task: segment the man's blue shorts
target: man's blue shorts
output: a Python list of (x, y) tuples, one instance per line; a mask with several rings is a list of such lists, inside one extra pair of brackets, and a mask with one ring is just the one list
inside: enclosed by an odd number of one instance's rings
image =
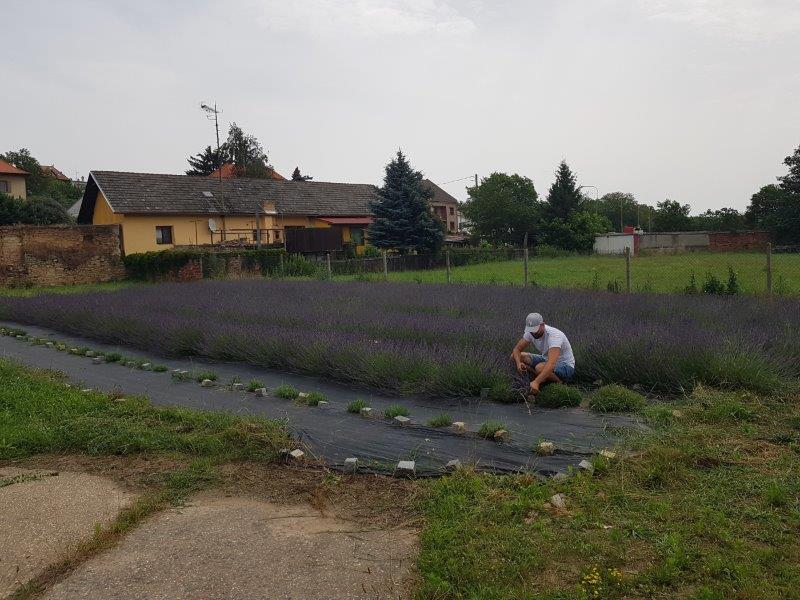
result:
[[(557, 364), (554, 370), (554, 374), (564, 382), (568, 382), (572, 380), (575, 373), (574, 367), (564, 364)], [(548, 358), (547, 356), (538, 354), (530, 354), (531, 361), (530, 365), (534, 366), (537, 364), (547, 362)]]

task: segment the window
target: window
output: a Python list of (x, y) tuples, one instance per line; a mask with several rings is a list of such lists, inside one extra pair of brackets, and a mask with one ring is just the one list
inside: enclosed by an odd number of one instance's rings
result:
[(351, 242), (357, 245), (364, 245), (364, 228), (352, 228), (351, 226), (350, 232), (350, 236)]
[(454, 207), (450, 206), (452, 207), (449, 207), (449, 213), (451, 216), (454, 215)]
[(449, 227), (450, 231), (455, 231), (455, 224), (452, 220), (449, 224)]
[(173, 226), (156, 226), (156, 244), (173, 244)]
[(8, 181), (0, 181), (0, 193), (9, 193), (10, 188), (9, 183)]

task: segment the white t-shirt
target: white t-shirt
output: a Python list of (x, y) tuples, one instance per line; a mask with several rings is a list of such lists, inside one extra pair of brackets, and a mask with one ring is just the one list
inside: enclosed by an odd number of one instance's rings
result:
[(564, 364), (574, 368), (575, 366), (575, 360), (571, 346), (569, 341), (564, 333), (558, 329), (549, 325), (545, 325), (545, 330), (543, 335), (537, 339), (530, 333), (524, 333), (523, 338), (537, 349), (538, 353), (546, 356), (550, 348), (560, 348), (560, 354), (557, 361), (557, 365)]

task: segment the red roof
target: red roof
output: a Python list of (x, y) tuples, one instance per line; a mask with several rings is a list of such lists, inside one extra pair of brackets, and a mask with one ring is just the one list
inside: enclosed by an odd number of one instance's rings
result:
[[(223, 179), (230, 179), (240, 177), (240, 171), (233, 163), (227, 163), (222, 165), (221, 170)], [(287, 180), (281, 175), (272, 169), (270, 179), (281, 181)], [(208, 176), (214, 178), (220, 178), (220, 169), (216, 169)]]
[(23, 175), (31, 175), (26, 171), (22, 170), (1, 159), (0, 160), (0, 174)]
[(337, 224), (346, 225), (366, 225), (372, 223), (372, 217), (319, 217), (319, 220), (333, 225)]

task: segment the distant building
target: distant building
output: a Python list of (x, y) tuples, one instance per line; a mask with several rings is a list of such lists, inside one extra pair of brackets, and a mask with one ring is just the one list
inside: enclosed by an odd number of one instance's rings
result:
[(425, 188), (431, 191), (433, 195), (429, 202), (431, 213), (438, 218), (444, 223), (447, 234), (457, 234), (459, 231), (460, 221), (460, 217), (458, 201), (451, 195), (440, 187), (428, 179), (424, 179), (422, 183)]
[(767, 231), (699, 231), (677, 232), (656, 232), (646, 233), (640, 229), (625, 227), (624, 233), (608, 233), (595, 236), (594, 252), (600, 254), (623, 254), (627, 247), (634, 256), (643, 251), (650, 253), (669, 253), (693, 251), (764, 251), (771, 238)]
[(30, 174), (26, 171), (20, 169), (1, 159), (0, 160), (0, 193), (4, 193), (19, 198), (26, 199), (27, 195), (26, 180)]
[[(216, 169), (210, 173), (208, 177), (220, 179), (220, 171), (222, 172), (221, 179), (232, 179), (241, 177), (242, 173), (242, 169), (231, 163), (225, 163), (218, 169)], [(286, 178), (273, 169), (270, 169), (270, 177), (268, 179), (279, 181), (286, 181)]]
[(53, 165), (41, 165), (40, 168), (43, 175), (65, 182), (71, 182), (71, 179), (65, 175), (58, 169)]

